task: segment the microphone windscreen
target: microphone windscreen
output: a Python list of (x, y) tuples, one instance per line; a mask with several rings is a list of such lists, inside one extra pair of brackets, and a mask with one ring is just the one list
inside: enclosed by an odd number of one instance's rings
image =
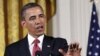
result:
[(42, 51), (37, 51), (35, 56), (43, 56), (42, 53)]

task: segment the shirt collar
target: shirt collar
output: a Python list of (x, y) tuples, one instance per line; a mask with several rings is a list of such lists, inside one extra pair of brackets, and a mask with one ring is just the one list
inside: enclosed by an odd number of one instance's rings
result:
[[(32, 44), (35, 39), (33, 36), (28, 33), (28, 40), (29, 46), (32, 45)], [(42, 43), (44, 38), (44, 34), (42, 35), (37, 38), (40, 42), (41, 43)]]

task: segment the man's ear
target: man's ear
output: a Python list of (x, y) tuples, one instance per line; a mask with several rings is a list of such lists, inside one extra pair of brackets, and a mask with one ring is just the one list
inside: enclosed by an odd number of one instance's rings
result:
[(23, 21), (21, 21), (21, 25), (22, 27), (26, 27), (26, 23), (23, 19)]

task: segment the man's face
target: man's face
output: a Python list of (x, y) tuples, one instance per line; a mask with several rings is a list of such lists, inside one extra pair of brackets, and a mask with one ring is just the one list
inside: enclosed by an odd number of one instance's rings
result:
[(35, 36), (39, 36), (43, 34), (44, 33), (45, 23), (45, 19), (46, 19), (44, 14), (42, 10), (41, 11), (40, 7), (32, 7), (34, 8), (30, 8), (25, 11), (25, 20), (22, 21), (22, 26), (26, 27), (31, 35)]

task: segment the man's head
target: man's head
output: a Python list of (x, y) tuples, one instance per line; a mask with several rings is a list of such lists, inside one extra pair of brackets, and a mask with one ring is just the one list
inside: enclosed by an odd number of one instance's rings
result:
[(21, 19), (22, 21), (21, 22), (22, 26), (27, 28), (29, 33), (30, 34), (35, 37), (37, 37), (43, 34), (44, 34), (45, 22), (46, 17), (45, 16), (43, 10), (41, 6), (35, 3), (29, 3), (24, 6), (23, 7), (21, 11)]

